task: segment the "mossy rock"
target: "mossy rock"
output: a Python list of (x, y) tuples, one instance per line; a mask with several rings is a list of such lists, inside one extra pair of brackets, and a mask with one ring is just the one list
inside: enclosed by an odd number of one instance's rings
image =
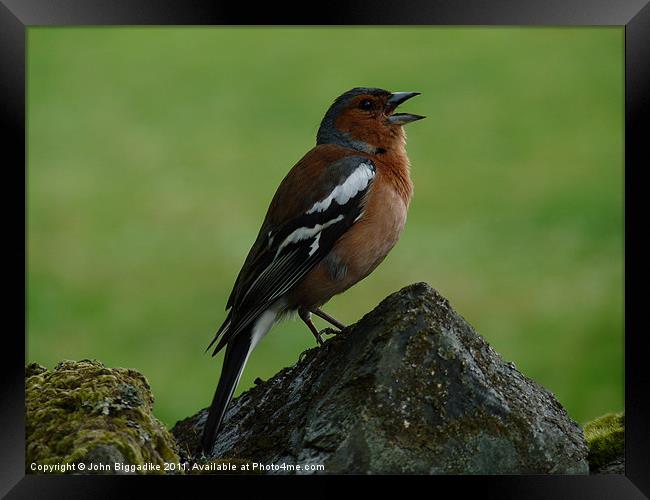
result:
[[(588, 459), (591, 473), (606, 472), (616, 472), (623, 473), (624, 443), (625, 418), (623, 413), (609, 413), (590, 422), (584, 427), (585, 438), (589, 448)], [(617, 465), (621, 465), (620, 469)]]
[(587, 449), (581, 428), (574, 422), (552, 393), (524, 375), (500, 356), (451, 306), (445, 298), (425, 283), (416, 283), (389, 296), (362, 319), (326, 341), (323, 346), (305, 352), (294, 366), (288, 367), (234, 399), (226, 411), (223, 426), (211, 451), (204, 455), (199, 442), (207, 417), (207, 409), (177, 423), (172, 432), (190, 461), (217, 460), (228, 456), (264, 465), (267, 474), (529, 474), (588, 474)]
[[(84, 472), (88, 472), (90, 464), (110, 466), (108, 473), (113, 472), (113, 463), (135, 466), (138, 473), (164, 473), (164, 463), (178, 463), (179, 458), (175, 441), (163, 424), (154, 417), (152, 412), (154, 400), (147, 379), (137, 371), (123, 368), (108, 368), (96, 360), (62, 361), (51, 371), (35, 363), (26, 366), (26, 406), (27, 412), (26, 435), (27, 439), (26, 462), (26, 472), (34, 473), (30, 465), (85, 464)], [(138, 470), (136, 466), (144, 466), (149, 468), (159, 466), (160, 470)], [(70, 472), (80, 472), (77, 467)]]

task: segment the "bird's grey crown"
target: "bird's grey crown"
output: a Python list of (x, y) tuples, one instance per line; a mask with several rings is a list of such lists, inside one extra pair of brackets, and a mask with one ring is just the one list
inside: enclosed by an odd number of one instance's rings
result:
[(378, 88), (370, 88), (358, 87), (350, 90), (337, 97), (326, 113), (320, 125), (317, 135), (316, 145), (325, 144), (335, 144), (365, 152), (374, 152), (375, 148), (365, 142), (353, 140), (348, 134), (337, 129), (334, 122), (344, 109), (346, 109), (351, 99), (360, 95), (390, 95), (389, 91)]

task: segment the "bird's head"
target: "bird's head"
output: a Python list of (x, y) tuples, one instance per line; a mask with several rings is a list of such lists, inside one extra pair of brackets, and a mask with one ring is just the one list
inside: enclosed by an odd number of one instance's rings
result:
[(337, 144), (369, 153), (385, 152), (397, 147), (403, 146), (405, 137), (403, 125), (424, 118), (424, 116), (406, 113), (395, 113), (396, 108), (402, 103), (420, 93), (416, 92), (390, 92), (386, 90), (375, 88), (354, 88), (339, 96), (330, 107), (322, 121), (317, 134), (317, 144)]

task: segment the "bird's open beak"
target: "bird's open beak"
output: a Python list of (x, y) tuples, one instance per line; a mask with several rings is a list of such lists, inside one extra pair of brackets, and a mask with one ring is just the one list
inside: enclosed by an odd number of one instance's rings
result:
[(387, 123), (401, 125), (425, 118), (424, 116), (406, 113), (394, 113), (394, 111), (399, 105), (407, 100), (421, 94), (418, 92), (396, 92), (391, 94), (386, 103), (386, 114), (389, 115), (387, 119)]

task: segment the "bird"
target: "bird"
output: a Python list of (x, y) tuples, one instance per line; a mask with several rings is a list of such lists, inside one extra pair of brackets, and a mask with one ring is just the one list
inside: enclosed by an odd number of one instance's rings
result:
[(291, 169), (280, 183), (271, 201), (257, 236), (237, 277), (226, 305), (227, 315), (205, 352), (216, 343), (212, 356), (226, 348), (220, 377), (204, 426), (201, 442), (203, 452), (208, 455), (212, 450), (226, 411), (250, 354), (276, 322), (296, 313), (307, 326), (319, 345), (323, 344), (322, 336), (311, 321), (313, 313), (342, 331), (346, 326), (320, 309), (332, 297), (345, 291), (369, 275), (384, 259), (397, 242), (404, 226), (413, 191), (404, 125), (425, 118), (420, 115), (395, 112), (399, 105), (421, 93), (417, 92), (392, 92), (378, 88), (356, 87), (337, 97), (325, 113), (316, 135), (316, 144)]

